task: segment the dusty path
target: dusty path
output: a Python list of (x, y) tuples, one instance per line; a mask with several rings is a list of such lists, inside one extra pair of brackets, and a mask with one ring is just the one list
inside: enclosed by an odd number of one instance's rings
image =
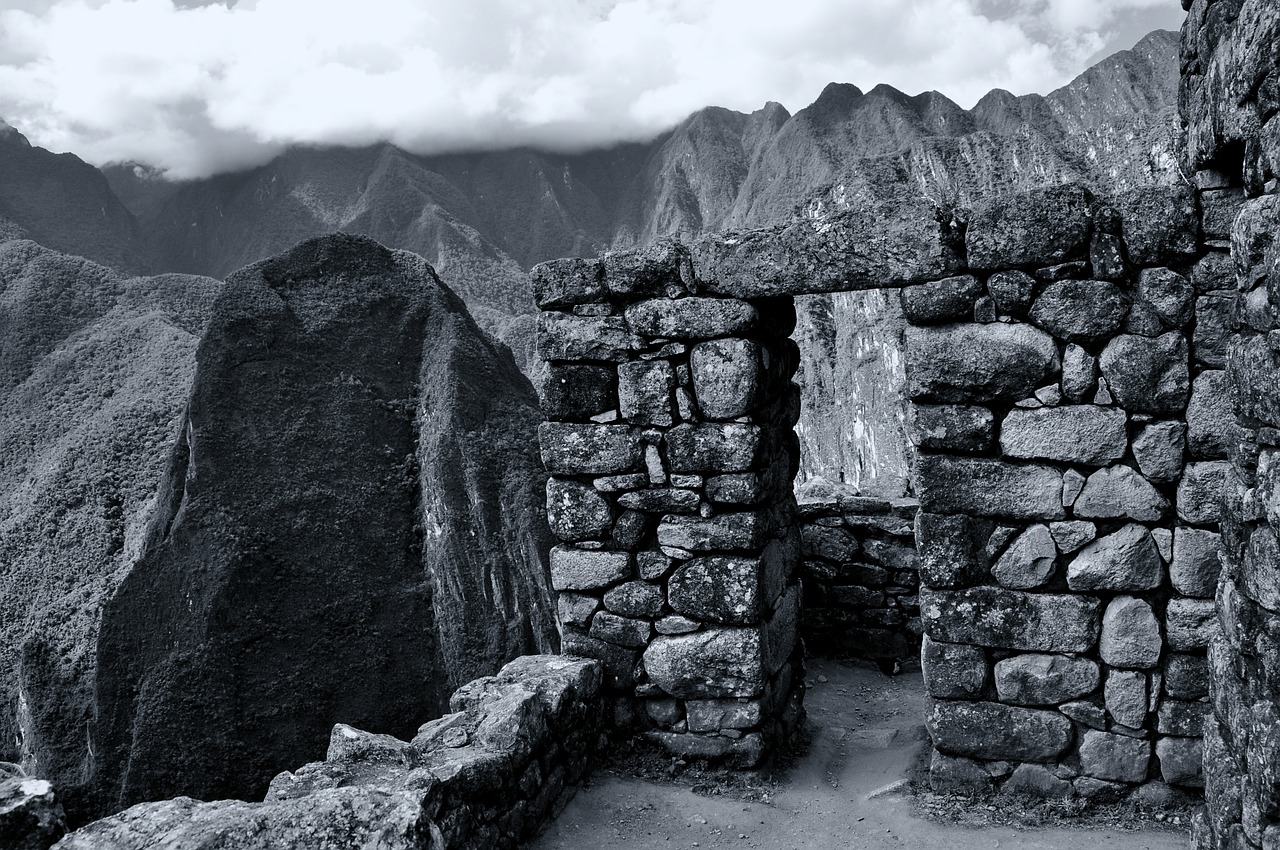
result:
[(735, 848), (798, 850), (913, 848), (951, 850), (974, 848), (1023, 848), (1041, 850), (1183, 850), (1190, 844), (1185, 829), (1152, 824), (1150, 829), (1130, 831), (1090, 827), (1022, 829), (1004, 826), (978, 828), (937, 822), (921, 817), (911, 796), (902, 787), (923, 747), (924, 692), (918, 672), (887, 678), (872, 667), (829, 661), (812, 662), (808, 676), (818, 684), (805, 697), (815, 737), (806, 754), (791, 768), (784, 781), (757, 801), (745, 801), (730, 793), (708, 796), (679, 785), (617, 776), (598, 770), (590, 788), (583, 788), (556, 821), (528, 847), (532, 850)]

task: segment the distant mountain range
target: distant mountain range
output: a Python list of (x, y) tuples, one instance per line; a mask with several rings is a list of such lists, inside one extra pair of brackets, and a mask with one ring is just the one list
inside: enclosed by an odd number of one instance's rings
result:
[[(1177, 181), (1178, 35), (1158, 30), (1047, 96), (991, 92), (969, 111), (934, 91), (911, 97), (883, 84), (864, 93), (854, 85), (831, 83), (813, 104), (793, 114), (774, 102), (749, 115), (711, 106), (650, 141), (575, 154), (555, 154), (526, 149), (421, 157), (387, 144), (363, 148), (295, 148), (257, 169), (188, 182), (166, 182), (140, 164), (114, 165), (100, 171), (69, 154), (55, 155), (30, 145), (16, 130), (0, 125), (0, 214), (42, 244), (134, 273), (181, 272), (218, 278), (312, 236), (338, 230), (368, 235), (389, 246), (419, 252), (463, 298), (481, 325), (511, 345), (518, 361), (531, 368), (531, 299), (524, 271), (540, 261), (644, 243), (658, 237), (755, 227), (924, 196), (942, 204), (963, 206), (978, 197), (1068, 181), (1085, 183), (1100, 192)], [(810, 322), (806, 375), (816, 381), (814, 370), (849, 371), (849, 364), (837, 365), (836, 327), (856, 346), (859, 330), (842, 325), (841, 310), (857, 314), (859, 326), (878, 321), (884, 296), (826, 298), (801, 305)], [(858, 480), (856, 455), (832, 473)], [(893, 335), (877, 328), (876, 352)]]

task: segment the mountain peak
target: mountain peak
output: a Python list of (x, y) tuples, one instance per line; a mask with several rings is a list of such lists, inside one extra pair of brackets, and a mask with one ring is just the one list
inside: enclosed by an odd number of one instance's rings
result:
[(24, 135), (15, 128), (10, 125), (2, 118), (0, 118), (0, 143), (15, 144), (24, 147), (32, 147)]
[(833, 82), (827, 85), (817, 99), (810, 105), (809, 109), (816, 113), (825, 114), (847, 114), (864, 96), (860, 88), (853, 84)]

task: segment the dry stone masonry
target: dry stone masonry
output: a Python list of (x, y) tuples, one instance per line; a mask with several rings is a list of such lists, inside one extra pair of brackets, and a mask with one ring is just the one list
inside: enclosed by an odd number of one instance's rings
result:
[(699, 294), (689, 254), (681, 245), (667, 244), (597, 260), (565, 260), (538, 266), (533, 277), (539, 307), (538, 350), (547, 365), (541, 391), (546, 421), (539, 436), (548, 473), (547, 504), (551, 529), (563, 542), (550, 557), (565, 652), (604, 661), (617, 727), (639, 732), (676, 753), (753, 767), (798, 718), (801, 655), (796, 626), (801, 601), (797, 573), (800, 542), (791, 487), (799, 457), (793, 428), (798, 412), (798, 391), (790, 380), (799, 359), (790, 335), (796, 318), (791, 297), (743, 299)]
[(1201, 785), (1201, 723), (1207, 690), (1205, 654), (1217, 575), (1218, 513), (1216, 493), (1226, 472), (1226, 443), (1218, 437), (1231, 413), (1222, 362), (1226, 331), (1219, 317), (1223, 280), (1198, 263), (1196, 197), (1186, 190), (1141, 189), (1106, 202), (1068, 185), (1000, 201), (973, 213), (967, 225), (967, 273), (905, 288), (907, 376), (920, 512), (916, 526), (925, 636), (921, 661), (932, 704), (926, 723), (935, 747), (930, 777), (936, 789), (985, 788), (1038, 796), (1158, 802)]
[(1194, 0), (1183, 30), (1180, 104), (1187, 142), (1187, 170), (1199, 191), (1206, 256), (1201, 266), (1215, 278), (1221, 303), (1219, 323), (1235, 330), (1224, 355), (1226, 373), (1219, 376), (1230, 392), (1235, 415), (1201, 440), (1218, 442), (1227, 451), (1231, 465), (1223, 475), (1223, 571), (1217, 587), (1217, 612), (1209, 654), (1213, 711), (1204, 725), (1206, 817), (1195, 822), (1193, 844), (1199, 850), (1250, 850), (1280, 846), (1280, 649), (1280, 551), (1275, 497), (1280, 446), (1280, 344), (1280, 194), (1276, 183), (1280, 172), (1280, 7), (1269, 0)]
[(201, 802), (187, 797), (138, 805), (73, 832), (56, 845), (61, 850), (145, 850), (161, 844), (167, 847), (230, 847), (258, 850), (286, 847), (376, 847), (391, 850), (490, 850), (518, 847), (560, 810), (590, 766), (600, 736), (602, 671), (598, 662), (554, 656), (525, 656), (508, 663), (498, 674), (471, 681), (452, 694), (449, 713), (422, 726), (410, 742), (340, 724), (333, 728), (326, 759), (276, 776), (263, 803), (232, 801)]
[(798, 509), (801, 528), (803, 607), (799, 628), (807, 651), (816, 655), (861, 657), (882, 662), (902, 661), (919, 657), (922, 629), (919, 614), (919, 578), (914, 540), (914, 523), (919, 504), (913, 499), (885, 499), (837, 493), (802, 499)]

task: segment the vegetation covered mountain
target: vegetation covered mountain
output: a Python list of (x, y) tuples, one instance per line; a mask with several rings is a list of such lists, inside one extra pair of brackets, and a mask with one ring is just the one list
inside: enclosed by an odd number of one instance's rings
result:
[[(23, 240), (0, 240), (0, 758), (19, 762), (53, 782), (74, 819), (129, 801), (186, 793), (236, 795), (259, 793), (274, 772), (322, 754), (331, 724), (347, 717), (402, 734), (439, 710), (451, 689), (522, 653), (552, 650), (556, 642), (546, 563), (550, 542), (536, 441), (537, 399), (506, 349), (491, 342), (421, 259), (353, 237), (329, 237), (222, 282), (182, 274), (139, 279)], [(370, 278), (396, 282), (396, 297), (380, 298), (360, 288)]]

